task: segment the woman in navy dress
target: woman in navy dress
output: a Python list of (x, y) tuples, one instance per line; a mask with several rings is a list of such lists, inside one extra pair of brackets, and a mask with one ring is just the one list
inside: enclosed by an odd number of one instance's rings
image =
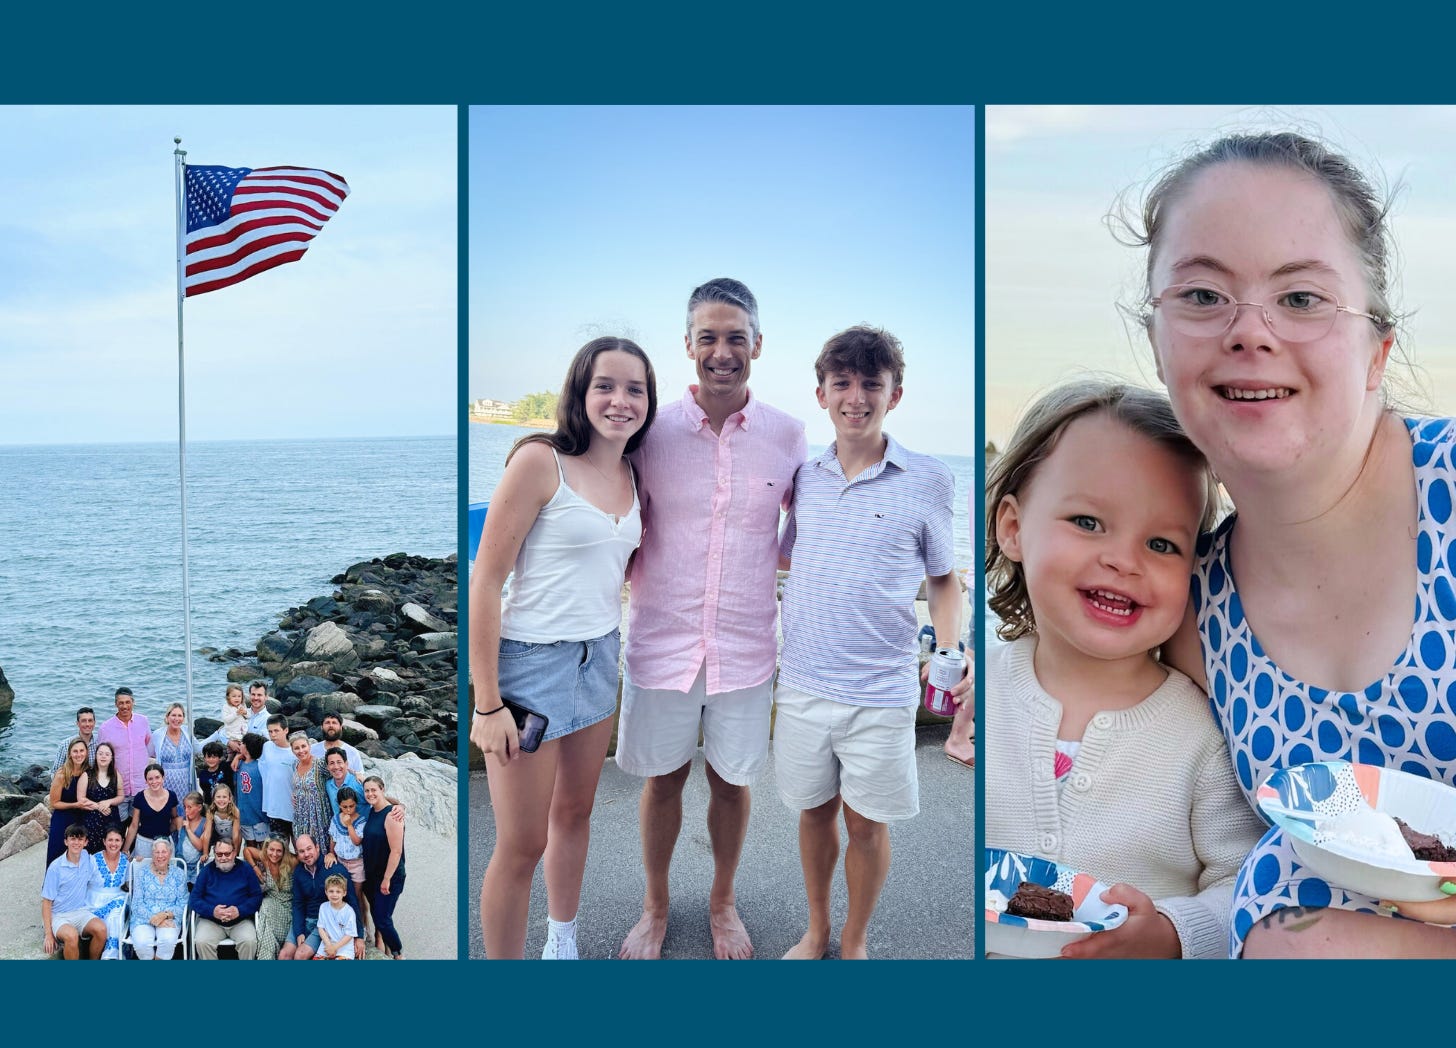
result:
[(84, 815), (88, 765), (88, 747), (85, 741), (77, 737), (68, 746), (66, 761), (53, 777), (49, 799), (52, 812), (50, 820), (46, 867), (59, 856), (65, 853), (65, 831), (72, 824), (82, 821)]
[(368, 776), (364, 783), (365, 799), (370, 808), (362, 842), (365, 873), (364, 889), (382, 947), (393, 959), (403, 959), (402, 942), (393, 922), (393, 912), (404, 887), (405, 881), (404, 821), (388, 817), (395, 805), (387, 803), (382, 780), (377, 776)]

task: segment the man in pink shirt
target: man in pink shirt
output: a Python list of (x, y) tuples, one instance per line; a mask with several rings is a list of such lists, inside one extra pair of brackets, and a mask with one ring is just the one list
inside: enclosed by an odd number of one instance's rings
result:
[(701, 732), (710, 793), (707, 820), (714, 861), (709, 917), (715, 958), (751, 958), (753, 945), (736, 909), (734, 880), (748, 824), (751, 785), (767, 759), (773, 673), (776, 665), (776, 579), (780, 510), (791, 503), (793, 474), (807, 456), (804, 423), (753, 398), (747, 388), (751, 362), (760, 355), (762, 338), (756, 302), (747, 286), (721, 277), (694, 289), (688, 304), (686, 350), (699, 378), (678, 403), (664, 403), (649, 434), (633, 457), (646, 530), (630, 571), (631, 592), (617, 761), (622, 770), (647, 778), (638, 808), (647, 886), (642, 917), (626, 938), (618, 955), (631, 959), (660, 958), (669, 909), (668, 871), (682, 819), (682, 795)]
[(130, 688), (120, 686), (114, 694), (116, 714), (103, 723), (97, 731), (98, 739), (111, 744), (114, 751), (116, 768), (127, 793), (116, 809), (123, 824), (130, 819), (132, 806), (131, 797), (145, 787), (143, 773), (150, 759), (148, 753), (151, 737), (148, 720), (145, 716), (134, 712), (134, 697)]

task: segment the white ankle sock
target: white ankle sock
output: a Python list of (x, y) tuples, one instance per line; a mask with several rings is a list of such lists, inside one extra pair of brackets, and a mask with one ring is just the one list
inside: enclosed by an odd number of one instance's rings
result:
[(541, 959), (578, 959), (578, 952), (576, 942), (576, 918), (566, 922), (559, 922), (548, 917), (548, 933)]

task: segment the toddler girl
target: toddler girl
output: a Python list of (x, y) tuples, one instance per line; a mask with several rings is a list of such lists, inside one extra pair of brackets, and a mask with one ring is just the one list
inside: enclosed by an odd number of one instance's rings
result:
[(1058, 861), (1113, 885), (1102, 898), (1130, 910), (1125, 924), (1065, 947), (1063, 957), (1224, 957), (1234, 876), (1264, 828), (1239, 791), (1223, 738), (1210, 713), (1207, 698), (1186, 676), (1160, 663), (1157, 649), (1176, 632), (1186, 613), (1196, 540), (1213, 523), (1218, 491), (1202, 456), (1181, 432), (1165, 397), (1137, 388), (1085, 380), (1057, 388), (1034, 403), (987, 479), (987, 576), (999, 637), (1012, 643), (992, 646), (985, 677), (987, 731), (987, 844)]
[(228, 684), (225, 693), (225, 701), (222, 712), (222, 732), (229, 750), (233, 754), (242, 753), (242, 738), (246, 731), (248, 716), (244, 706), (243, 690), (239, 684)]

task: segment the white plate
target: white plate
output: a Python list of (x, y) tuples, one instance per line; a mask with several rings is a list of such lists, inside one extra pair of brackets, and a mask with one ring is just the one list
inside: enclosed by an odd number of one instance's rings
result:
[(1129, 915), (1126, 907), (1103, 902), (1100, 895), (1109, 887), (1090, 875), (1045, 859), (995, 848), (986, 848), (984, 882), (986, 892), (999, 891), (1009, 899), (1024, 880), (1070, 894), (1073, 900), (1073, 921), (1059, 922), (1025, 918), (986, 909), (984, 930), (986, 955), (1020, 958), (1053, 958), (1059, 956), (1063, 947), (1099, 932), (1120, 926)]
[(1456, 842), (1456, 790), (1440, 782), (1390, 768), (1334, 760), (1275, 770), (1258, 790), (1255, 797), (1263, 814), (1286, 833), (1299, 860), (1328, 883), (1378, 899), (1397, 901), (1427, 901), (1447, 898), (1438, 887), (1444, 879), (1456, 880), (1456, 862), (1429, 862), (1412, 856), (1401, 858), (1385, 855), (1337, 840), (1328, 840), (1319, 832), (1322, 822), (1365, 806), (1402, 820), (1423, 833), (1434, 834), (1449, 844)]

